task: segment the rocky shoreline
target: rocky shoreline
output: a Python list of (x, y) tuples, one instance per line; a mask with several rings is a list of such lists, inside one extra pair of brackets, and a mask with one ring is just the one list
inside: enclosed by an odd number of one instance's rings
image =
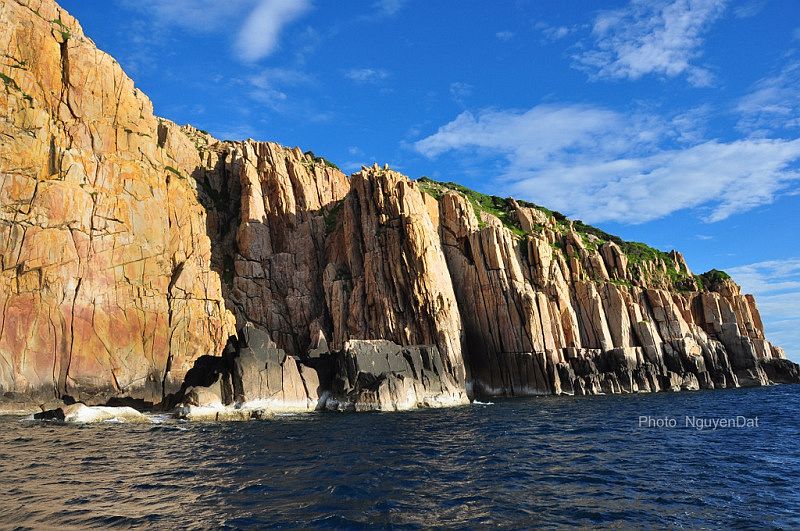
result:
[[(330, 352), (324, 339), (304, 357), (296, 359), (277, 348), (266, 333), (249, 324), (230, 338), (221, 357), (202, 356), (188, 372), (182, 387), (159, 404), (138, 404), (142, 411), (128, 405), (87, 406), (80, 402), (60, 405), (29, 404), (31, 409), (6, 412), (1, 414), (30, 414), (32, 419), (76, 423), (116, 422), (152, 422), (144, 413), (166, 414), (178, 420), (206, 422), (268, 420), (278, 414), (320, 411), (360, 412), (371, 411), (403, 411), (421, 408), (457, 407), (491, 395), (468, 397), (465, 387), (459, 387), (444, 367), (441, 356), (435, 346), (402, 347), (386, 340), (350, 340), (341, 352)], [(744, 387), (796, 383), (800, 373), (796, 364), (783, 360), (765, 360), (753, 369), (740, 371), (741, 379), (730, 368), (712, 373), (705, 371), (678, 373), (629, 358), (621, 351), (595, 352), (593, 358), (569, 357), (567, 363), (545, 366), (541, 373), (543, 387), (525, 396), (561, 395), (574, 396), (690, 391), (729, 387)], [(541, 390), (559, 388), (557, 393), (545, 393)]]

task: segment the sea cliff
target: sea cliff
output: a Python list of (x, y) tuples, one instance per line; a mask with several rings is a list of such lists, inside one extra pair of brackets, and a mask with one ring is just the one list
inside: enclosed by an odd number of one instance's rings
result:
[(0, 386), (4, 409), (49, 408), (63, 401), (175, 408), (187, 417), (220, 407), (252, 411), (335, 409), (390, 410), (463, 404), (471, 397), (652, 392), (753, 386), (800, 382), (800, 369), (766, 339), (756, 302), (721, 271), (693, 275), (680, 252), (664, 253), (642, 244), (625, 241), (532, 203), (480, 194), (451, 183), (412, 179), (377, 164), (349, 176), (313, 153), (264, 141), (219, 141), (207, 133), (154, 116), (152, 106), (112, 57), (97, 49), (76, 20), (51, 0), (0, 0), (0, 8), (0, 266)]

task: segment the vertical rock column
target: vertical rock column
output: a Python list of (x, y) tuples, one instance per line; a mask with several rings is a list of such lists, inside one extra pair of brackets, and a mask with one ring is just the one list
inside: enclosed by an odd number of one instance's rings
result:
[(351, 190), (344, 202), (340, 223), (329, 240), (329, 261), (324, 272), (325, 295), (333, 326), (332, 347), (339, 351), (348, 339), (387, 339), (401, 345), (435, 345), (443, 355), (447, 369), (460, 385), (465, 385), (462, 326), (453, 287), (438, 236), (418, 187), (398, 172), (376, 167), (354, 174), (351, 178)]

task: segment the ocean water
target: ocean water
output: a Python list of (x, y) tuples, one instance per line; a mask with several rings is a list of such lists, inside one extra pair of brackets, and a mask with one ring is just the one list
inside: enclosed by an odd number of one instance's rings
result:
[[(800, 385), (767, 388), (651, 395), (509, 400), (445, 410), (357, 414), (325, 413), (288, 416), (261, 422), (189, 424), (171, 421), (156, 425), (105, 424), (84, 426), (25, 421), (12, 417), (0, 418), (0, 527), (65, 528), (113, 527), (204, 528), (322, 527), (475, 528), (490, 526), (513, 528), (576, 526), (625, 527), (800, 528)], [(705, 419), (747, 417), (752, 427), (685, 428), (686, 415)], [(673, 418), (676, 427), (640, 427), (640, 416), (651, 424), (666, 425)]]

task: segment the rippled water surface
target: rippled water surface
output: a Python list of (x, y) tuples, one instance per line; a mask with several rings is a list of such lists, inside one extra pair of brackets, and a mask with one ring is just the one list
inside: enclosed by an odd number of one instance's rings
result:
[[(40, 527), (268, 527), (352, 527), (376, 525), (402, 527), (529, 527), (539, 525), (670, 527), (800, 527), (800, 385), (759, 389), (651, 395), (517, 400), (454, 409), (384, 414), (309, 414), (248, 423), (132, 425), (112, 424), (79, 426), (25, 421), (12, 417), (0, 418), (0, 525)], [(759, 428), (703, 431), (683, 427), (685, 414), (706, 417), (758, 416)], [(639, 428), (639, 416), (675, 417), (677, 429)]]

